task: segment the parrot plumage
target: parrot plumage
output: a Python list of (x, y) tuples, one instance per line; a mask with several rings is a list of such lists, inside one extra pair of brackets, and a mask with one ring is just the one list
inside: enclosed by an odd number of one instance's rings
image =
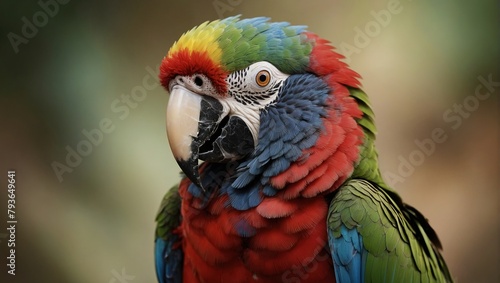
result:
[(451, 282), (452, 278), (439, 251), (441, 245), (433, 229), (417, 210), (403, 202), (396, 192), (385, 184), (379, 171), (374, 143), (376, 131), (373, 114), (367, 96), (360, 88), (359, 75), (350, 69), (327, 41), (310, 32), (303, 26), (293, 26), (284, 22), (272, 22), (263, 17), (247, 19), (229, 18), (204, 23), (183, 34), (167, 53), (160, 67), (160, 82), (171, 93), (167, 109), (167, 133), (172, 152), (185, 176), (179, 184), (167, 192), (156, 219), (155, 259), (158, 282), (421, 282)]

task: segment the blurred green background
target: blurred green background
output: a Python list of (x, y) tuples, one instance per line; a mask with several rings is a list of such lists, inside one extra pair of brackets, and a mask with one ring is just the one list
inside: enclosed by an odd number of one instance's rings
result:
[[(329, 40), (347, 54), (350, 65), (363, 76), (363, 87), (370, 96), (377, 117), (380, 163), (384, 175), (401, 177), (394, 184), (405, 200), (422, 211), (439, 234), (444, 247), (444, 255), (457, 282), (499, 282), (500, 247), (499, 192), (499, 30), (499, 5), (497, 1), (459, 3), (455, 1), (269, 1), (229, 0), (207, 1), (69, 1), (1, 1), (1, 11), (0, 164), (0, 282), (155, 282), (153, 255), (154, 216), (161, 199), (167, 188), (177, 182), (179, 169), (171, 155), (165, 135), (165, 110), (168, 94), (154, 82), (153, 74), (170, 46), (183, 32), (205, 21), (240, 14), (244, 17), (269, 16), (274, 20), (309, 26), (310, 30)], [(17, 187), (16, 276), (7, 275), (6, 261), (7, 173), (9, 169), (16, 169)], [(70, 172), (63, 173), (61, 183), (53, 170), (54, 161), (65, 165), (68, 148), (76, 149), (78, 144), (87, 154)], [(435, 128), (441, 128), (447, 139), (426, 156), (414, 152), (419, 150), (415, 142), (431, 138)], [(99, 144), (85, 149), (86, 136), (81, 132), (99, 128), (102, 120), (112, 123), (112, 132), (104, 134)], [(488, 98), (480, 100), (473, 98), (481, 76), (497, 82)], [(140, 101), (127, 103), (122, 99), (135, 93)], [(412, 157), (413, 169), (400, 167)], [(41, 3), (58, 3), (49, 7), (46, 13)], [(457, 112), (463, 101), (468, 103), (467, 109)], [(24, 26), (33, 23), (36, 30)], [(487, 94), (487, 88), (483, 87), (480, 93)]]

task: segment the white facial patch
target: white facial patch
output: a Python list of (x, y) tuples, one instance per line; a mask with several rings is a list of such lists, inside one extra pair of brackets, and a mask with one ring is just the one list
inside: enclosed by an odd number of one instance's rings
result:
[(243, 120), (249, 128), (253, 136), (256, 145), (258, 141), (258, 132), (260, 125), (260, 111), (275, 101), (282, 87), (283, 83), (290, 75), (280, 71), (272, 64), (266, 61), (261, 61), (255, 63), (244, 69), (233, 72), (228, 76), (226, 80), (228, 87), (228, 96), (221, 102), (230, 108), (230, 115), (237, 116)]

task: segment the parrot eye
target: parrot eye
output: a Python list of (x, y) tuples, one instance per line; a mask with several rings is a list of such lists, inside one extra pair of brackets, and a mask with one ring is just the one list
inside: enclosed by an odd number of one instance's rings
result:
[(243, 69), (237, 70), (231, 73), (226, 79), (228, 87), (228, 92), (229, 96), (234, 98), (239, 104), (256, 106), (259, 110), (260, 109), (276, 100), (281, 87), (289, 75), (284, 73), (279, 70), (272, 64), (266, 61), (258, 61)]
[(271, 78), (270, 72), (266, 70), (262, 70), (258, 72), (256, 76), (256, 82), (259, 86), (263, 87), (267, 86), (270, 82)]

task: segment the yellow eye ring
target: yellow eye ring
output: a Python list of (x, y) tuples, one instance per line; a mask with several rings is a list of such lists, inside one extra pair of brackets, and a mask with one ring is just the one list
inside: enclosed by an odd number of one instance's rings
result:
[(262, 70), (258, 72), (255, 78), (256, 82), (259, 86), (263, 87), (267, 86), (270, 82), (271, 78), (270, 72), (266, 70)]

